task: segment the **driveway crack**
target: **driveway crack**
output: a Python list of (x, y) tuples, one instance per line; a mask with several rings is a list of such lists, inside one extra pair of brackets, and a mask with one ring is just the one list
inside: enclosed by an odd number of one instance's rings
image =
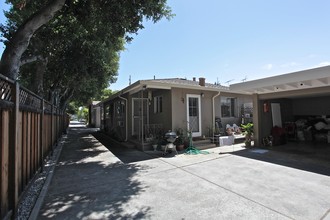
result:
[(326, 213), (319, 219), (322, 220), (326, 219), (326, 218), (330, 213), (330, 209), (328, 209)]

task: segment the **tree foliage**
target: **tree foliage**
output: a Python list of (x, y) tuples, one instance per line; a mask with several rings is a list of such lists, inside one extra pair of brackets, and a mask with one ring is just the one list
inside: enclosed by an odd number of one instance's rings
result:
[[(15, 6), (6, 15), (8, 19), (7, 24), (1, 26), (3, 36), (7, 39), (5, 43), (6, 47), (1, 61), (0, 72), (8, 77), (20, 80), (28, 88), (59, 105), (65, 107), (72, 96), (78, 103), (87, 103), (91, 97), (100, 97), (104, 88), (108, 87), (110, 83), (115, 82), (119, 66), (120, 51), (124, 49), (125, 42), (130, 42), (141, 27), (145, 18), (157, 22), (163, 17), (170, 18), (172, 13), (166, 4), (166, 0), (124, 0), (120, 1), (114, 0), (67, 0), (64, 5), (51, 20), (47, 21), (43, 26), (37, 27), (28, 41), (28, 45), (16, 63), (9, 62), (7, 54), (12, 54), (16, 52), (18, 45), (12, 47), (13, 41), (22, 27), (38, 14), (42, 13), (51, 3), (60, 2), (59, 0), (40, 1), (24, 0), (7, 0)], [(16, 65), (16, 68), (8, 68), (8, 65)], [(20, 69), (19, 73), (15, 73), (15, 69)]]
[(118, 91), (112, 91), (111, 89), (107, 88), (106, 88), (102, 90), (101, 94), (94, 97), (93, 98), (94, 101), (103, 101), (107, 99), (112, 95), (116, 93)]
[[(51, 0), (45, 2), (43, 6), (34, 12), (31, 11), (32, 14), (26, 19), (22, 19), (22, 23), (15, 22), (15, 21), (11, 23), (16, 25), (15, 26), (7, 29), (13, 30), (11, 35), (8, 34), (9, 38), (6, 43), (6, 47), (2, 55), (1, 60), (0, 67), (0, 71), (10, 78), (16, 80), (18, 75), (19, 70), (21, 63), (21, 58), (23, 54), (26, 50), (34, 33), (41, 27), (48, 22), (55, 16), (56, 12), (60, 10), (63, 6), (66, 0)], [(25, 7), (26, 3), (31, 1), (25, 0), (6, 0), (14, 5), (13, 10), (20, 10)], [(21, 5), (18, 8), (17, 5)], [(22, 14), (25, 15), (25, 13)]]

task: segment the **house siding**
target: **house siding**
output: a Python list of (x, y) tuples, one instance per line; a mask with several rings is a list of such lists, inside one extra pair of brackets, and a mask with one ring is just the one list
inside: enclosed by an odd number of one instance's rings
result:
[(202, 114), (201, 119), (202, 117), (202, 135), (209, 137), (209, 136), (213, 135), (213, 131), (212, 133), (213, 127), (213, 120), (215, 119), (212, 119), (212, 97), (218, 93), (214, 92), (202, 92), (204, 93), (204, 97), (201, 98)]
[(175, 129), (181, 128), (187, 131), (187, 99), (186, 101), (187, 94), (199, 95), (204, 94), (204, 97), (201, 97), (201, 123), (202, 135), (209, 136), (212, 125), (212, 97), (218, 93), (214, 92), (199, 90), (191, 90), (187, 89), (173, 88), (172, 91), (172, 130), (177, 130)]
[(177, 130), (175, 129), (181, 128), (185, 130), (187, 129), (187, 125), (186, 106), (186, 98), (187, 90), (183, 89), (175, 88), (173, 88), (171, 93), (172, 105), (172, 110), (171, 108), (172, 116), (172, 130)]
[[(151, 91), (152, 97), (152, 99), (149, 106), (150, 120), (150, 124), (162, 124), (163, 129), (164, 131), (171, 130), (172, 128), (171, 110), (172, 108), (171, 95), (171, 91), (169, 90), (153, 90)], [(162, 112), (158, 113), (155, 113), (154, 108), (154, 97), (158, 97), (156, 96), (161, 96), (162, 98)]]

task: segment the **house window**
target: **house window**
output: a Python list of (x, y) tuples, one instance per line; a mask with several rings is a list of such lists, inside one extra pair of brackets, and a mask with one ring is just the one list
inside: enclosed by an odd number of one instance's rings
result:
[(118, 125), (118, 126), (123, 127), (124, 127), (124, 117), (125, 109), (125, 105), (124, 101), (117, 101), (116, 104), (116, 117)]
[(235, 112), (236, 106), (236, 98), (228, 97), (221, 97), (221, 117), (235, 117), (236, 115), (236, 110)]
[(189, 98), (189, 116), (197, 117), (198, 115), (198, 98)]
[(116, 110), (117, 118), (122, 117), (124, 116), (125, 110), (125, 103), (122, 101), (118, 101), (116, 104)]
[(154, 97), (154, 113), (161, 113), (162, 111), (162, 96), (158, 96)]
[(104, 114), (105, 112), (105, 117), (106, 119), (110, 119), (110, 106), (108, 103), (106, 106), (105, 104), (105, 109)]

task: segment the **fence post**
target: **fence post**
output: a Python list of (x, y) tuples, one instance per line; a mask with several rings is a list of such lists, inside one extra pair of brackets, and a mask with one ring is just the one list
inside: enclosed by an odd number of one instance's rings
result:
[(44, 99), (42, 99), (41, 102), (41, 106), (40, 123), (40, 154), (39, 163), (41, 168), (41, 172), (43, 172), (43, 158), (44, 154), (43, 147), (44, 146), (43, 139), (43, 134), (44, 130), (43, 126), (44, 118)]
[(58, 106), (56, 109), (56, 117), (55, 115), (56, 121), (56, 145), (54, 146), (57, 146), (57, 142), (59, 137), (59, 123), (58, 118), (59, 120), (58, 111)]
[(51, 124), (50, 128), (51, 126), (50, 138), (51, 142), (50, 140), (51, 148), (51, 156), (53, 156), (53, 150), (54, 152), (53, 146), (54, 142), (53, 144), (53, 129), (54, 123), (53, 125), (54, 121), (53, 119), (54, 111), (54, 106), (55, 105), (51, 104)]
[(12, 111), (11, 120), (12, 121), (10, 130), (9, 151), (9, 201), (10, 207), (13, 211), (12, 220), (16, 214), (18, 202), (18, 188), (19, 190), (18, 181), (18, 159), (19, 161), (18, 154), (18, 133), (19, 123), (18, 119), (19, 113), (19, 86), (18, 82), (15, 82), (15, 83), (12, 90), (12, 100), (14, 103), (14, 107)]

